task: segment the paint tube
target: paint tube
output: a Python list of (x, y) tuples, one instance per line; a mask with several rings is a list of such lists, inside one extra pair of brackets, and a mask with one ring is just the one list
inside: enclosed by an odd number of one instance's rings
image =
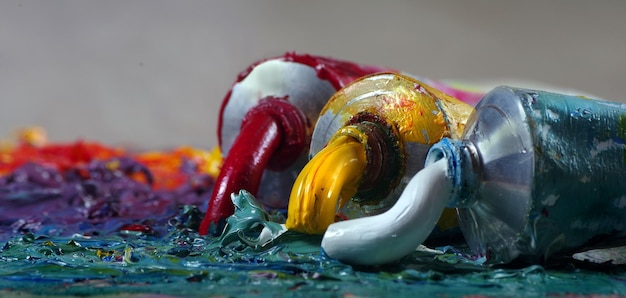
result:
[[(379, 214), (389, 209), (398, 199), (408, 180), (422, 168), (429, 147), (444, 137), (460, 138), (465, 122), (473, 107), (412, 77), (396, 73), (379, 73), (359, 79), (337, 92), (321, 112), (313, 133), (310, 154), (312, 158), (300, 173), (295, 183), (291, 194), (286, 225), (288, 229), (311, 234), (321, 234), (335, 221)], [(454, 214), (441, 221), (443, 229), (457, 226)]]
[(255, 195), (266, 207), (274, 209), (286, 209), (290, 190), (295, 178), (306, 162), (311, 133), (320, 111), (329, 98), (340, 88), (364, 75), (386, 70), (382, 68), (357, 64), (350, 62), (305, 54), (288, 53), (282, 56), (257, 62), (240, 74), (238, 79), (224, 99), (221, 108), (218, 129), (219, 144), (225, 158), (211, 198), (208, 203), (207, 213), (200, 226), (199, 234), (219, 234), (226, 218), (233, 214), (234, 209), (230, 195), (244, 189)]
[[(490, 91), (477, 105), (460, 140), (444, 138), (429, 150), (425, 171), (445, 161), (447, 167), (435, 175), (445, 175), (445, 182), (416, 185), (426, 188), (450, 187), (449, 193), (426, 197), (417, 195), (412, 203), (404, 203), (405, 208), (442, 204), (457, 208), (460, 226), (467, 243), (477, 257), (484, 258), (487, 263), (508, 263), (516, 259), (539, 264), (555, 254), (603, 239), (622, 237), (626, 235), (626, 163), (626, 104), (542, 91), (515, 88), (503, 86)], [(322, 242), (323, 249), (331, 256), (351, 262), (373, 265), (366, 257), (377, 254), (385, 254), (384, 262), (397, 261), (411, 252), (386, 245), (386, 238), (410, 236), (416, 248), (427, 236), (429, 231), (418, 226), (408, 230), (409, 225), (432, 225), (436, 218), (406, 218), (384, 223), (378, 221), (378, 229), (389, 231), (373, 239), (360, 238), (343, 246), (339, 241), (345, 233), (357, 234), (363, 231), (356, 227), (365, 223), (345, 221), (330, 226)], [(354, 246), (364, 246), (372, 248), (361, 257), (349, 259), (336, 251)], [(415, 194), (432, 192), (408, 187), (405, 191)], [(392, 232), (398, 230), (407, 231), (405, 235)], [(419, 212), (401, 214), (410, 217)], [(393, 226), (397, 223), (403, 223), (405, 227)]]

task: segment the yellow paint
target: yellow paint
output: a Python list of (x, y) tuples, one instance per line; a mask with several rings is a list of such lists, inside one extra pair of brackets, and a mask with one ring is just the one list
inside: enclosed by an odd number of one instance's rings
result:
[(395, 73), (385, 73), (366, 76), (338, 91), (323, 109), (320, 114), (332, 113), (346, 122), (354, 115), (358, 113), (367, 112), (378, 115), (382, 118), (394, 123), (398, 130), (402, 141), (426, 144), (434, 144), (444, 137), (458, 138), (462, 133), (465, 121), (473, 110), (471, 106), (413, 78)]
[(205, 160), (207, 160), (204, 169), (208, 174), (215, 178), (217, 178), (221, 169), (222, 163), (223, 163), (223, 159), (220, 147), (216, 145), (208, 154), (208, 155)]
[(223, 161), (221, 151), (219, 146), (214, 147), (211, 151), (207, 151), (187, 146), (183, 146), (176, 149), (175, 153), (193, 160), (199, 164), (200, 171), (206, 173), (215, 178), (217, 178), (221, 169)]
[(338, 204), (340, 208), (348, 200), (356, 194), (359, 181), (366, 165), (366, 159), (364, 147), (359, 140), (347, 135), (340, 135), (334, 139), (308, 163), (297, 178), (292, 191), (288, 208), (288, 217), (286, 223), (287, 229), (309, 234), (322, 234), (328, 226), (334, 222)]
[[(471, 106), (413, 78), (395, 73), (383, 73), (364, 77), (338, 91), (329, 101), (320, 114), (322, 116), (329, 113), (347, 125), (335, 133), (327, 146), (313, 157), (303, 169), (296, 180), (290, 196), (286, 226), (288, 229), (311, 234), (321, 234), (335, 221), (337, 209), (358, 192), (359, 184), (367, 170), (366, 149), (366, 138), (364, 134), (355, 137), (356, 129), (347, 129), (353, 116), (364, 113), (374, 115), (392, 125), (402, 143), (414, 143), (431, 145), (439, 141), (444, 137), (460, 138), (466, 121), (473, 109)], [(456, 223), (456, 218), (452, 213), (441, 219), (441, 228), (447, 228)], [(390, 188), (397, 187), (391, 184)]]
[(119, 169), (120, 165), (120, 161), (116, 159), (114, 160), (108, 161), (105, 165), (107, 169), (114, 171)]
[(130, 264), (134, 263), (132, 260), (132, 247), (128, 246), (124, 248), (123, 258), (122, 259), (124, 263)]
[(96, 254), (99, 259), (101, 259), (110, 256), (114, 254), (114, 251), (111, 250), (107, 251), (101, 249), (97, 249)]
[(39, 147), (45, 145), (47, 142), (47, 136), (46, 132), (42, 127), (36, 126), (31, 126), (33, 127), (28, 127), (20, 129), (17, 132), (18, 138), (21, 143), (29, 144), (30, 145)]
[(23, 144), (38, 147), (44, 146), (47, 142), (47, 136), (46, 132), (42, 127), (36, 126), (32, 126), (16, 129), (12, 134), (17, 141), (10, 139), (0, 139), (0, 158), (0, 162), (12, 162), (10, 156), (3, 156), (3, 153), (8, 153), (12, 151), (16, 148), (18, 144)]
[(221, 151), (219, 146), (216, 146), (210, 151), (203, 150), (188, 146), (180, 146), (170, 153), (167, 153), (159, 151), (152, 151), (141, 153), (138, 157), (143, 161), (149, 164), (159, 164), (162, 168), (174, 171), (180, 167), (182, 163), (182, 158), (188, 159), (198, 164), (199, 170), (215, 178), (219, 175), (223, 161)]

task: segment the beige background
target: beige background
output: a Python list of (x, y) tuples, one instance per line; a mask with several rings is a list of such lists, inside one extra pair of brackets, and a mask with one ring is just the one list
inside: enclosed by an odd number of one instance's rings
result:
[(36, 124), (44, 126), (53, 140), (66, 141), (82, 138), (113, 144), (133, 145), (145, 148), (164, 148), (187, 144), (209, 148), (216, 144), (216, 125), (220, 102), (239, 72), (257, 59), (278, 55), (290, 50), (337, 57), (363, 63), (392, 67), (435, 79), (447, 78), (479, 82), (518, 80), (578, 90), (612, 100), (626, 102), (623, 90), (626, 83), (626, 1), (282, 1), (157, 1), (153, 0), (137, 1), (26, 1), (0, 0), (0, 136), (8, 136), (18, 127)]

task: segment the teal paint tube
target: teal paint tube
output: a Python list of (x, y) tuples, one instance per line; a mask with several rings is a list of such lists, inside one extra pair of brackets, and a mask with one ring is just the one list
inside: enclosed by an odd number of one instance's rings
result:
[(583, 245), (599, 237), (621, 237), (626, 232), (626, 104), (533, 90), (499, 87), (487, 94), (479, 103), (467, 122), (467, 126), (461, 140), (443, 139), (429, 150), (426, 166), (442, 159), (448, 159), (448, 174), (453, 186), (448, 206), (457, 208), (461, 228), (468, 244), (476, 254), (486, 257), (488, 263), (507, 263), (519, 257), (534, 262), (542, 261), (557, 252)]

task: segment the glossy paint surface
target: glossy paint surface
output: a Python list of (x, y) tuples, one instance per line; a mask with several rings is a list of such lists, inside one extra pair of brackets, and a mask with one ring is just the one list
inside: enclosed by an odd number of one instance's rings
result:
[[(200, 234), (213, 233), (220, 233), (226, 217), (232, 214), (233, 208), (230, 198), (231, 194), (242, 189), (254, 193), (268, 208), (285, 209), (288, 203), (288, 194), (295, 178), (304, 165), (313, 127), (316, 123), (319, 111), (336, 90), (359, 77), (384, 70), (382, 68), (362, 65), (346, 61), (312, 55), (289, 52), (282, 56), (256, 62), (238, 76), (237, 80), (222, 102), (218, 128), (218, 136), (221, 148), (225, 157), (224, 168), (216, 183), (216, 187), (208, 206), (207, 215), (201, 226)], [(263, 101), (268, 98), (285, 99), (295, 110), (282, 107), (278, 104), (273, 107), (262, 107), (267, 113), (255, 113), (255, 117), (247, 117), (248, 113), (260, 109)], [(271, 112), (272, 108), (278, 112)], [(289, 112), (280, 110), (289, 109)]]
[[(318, 234), (323, 233), (330, 223), (339, 220), (377, 214), (388, 210), (397, 199), (410, 178), (421, 168), (428, 148), (443, 137), (460, 137), (466, 119), (472, 111), (471, 106), (413, 78), (395, 73), (380, 73), (361, 78), (338, 91), (322, 110), (313, 134), (310, 154), (312, 158), (299, 175), (291, 193), (288, 216), (287, 227), (298, 231)], [(354, 156), (365, 156), (365, 167), (351, 167)], [(383, 129), (375, 136), (363, 127), (365, 122)], [(341, 136), (351, 136), (356, 142), (333, 143)], [(377, 179), (367, 179), (371, 175), (384, 171)], [(354, 200), (355, 195), (367, 203)], [(338, 211), (347, 204), (347, 210)], [(342, 149), (341, 145), (352, 149)], [(319, 212), (323, 209), (329, 212)]]
[[(28, 192), (21, 192), (22, 196), (0, 197), (2, 217), (0, 224), (0, 295), (10, 297), (50, 296), (117, 297), (204, 297), (208, 295), (269, 297), (286, 296), (412, 296), (416, 293), (433, 296), (530, 296), (613, 295), (626, 292), (624, 273), (607, 258), (600, 258), (594, 266), (580, 258), (597, 258), (602, 255), (586, 252), (573, 259), (560, 259), (545, 266), (504, 267), (494, 268), (483, 264), (484, 260), (474, 258), (466, 246), (446, 246), (418, 249), (395, 263), (382, 266), (366, 267), (349, 265), (329, 257), (320, 249), (321, 237), (285, 231), (283, 225), (285, 218), (279, 213), (267, 213), (250, 193), (240, 192), (233, 198), (235, 213), (228, 218), (225, 233), (221, 237), (199, 236), (197, 229), (214, 181), (203, 171), (196, 173), (206, 156), (216, 156), (205, 152), (193, 158), (170, 157), (169, 152), (147, 152), (153, 165), (147, 166), (155, 181), (178, 175), (175, 169), (189, 176), (188, 182), (173, 190), (154, 190), (141, 177), (127, 177), (116, 164), (122, 160), (115, 158), (111, 161), (92, 160), (88, 165), (75, 165), (70, 172), (80, 169), (91, 176), (66, 176), (59, 180), (47, 163), (14, 172), (0, 174), (0, 193), (17, 195), (19, 183), (28, 183)], [(162, 162), (167, 167), (181, 162), (169, 173), (150, 170)], [(43, 168), (50, 173), (44, 181), (40, 175), (30, 175), (30, 171)], [(1, 150), (4, 158), (17, 152)], [(87, 210), (77, 202), (91, 203)], [(24, 207), (24, 213), (7, 212)], [(89, 191), (65, 193), (63, 189)], [(47, 214), (36, 211), (53, 207)], [(28, 178), (7, 180), (11, 176)], [(55, 156), (46, 156), (46, 160), (53, 160)]]
[(431, 149), (434, 156), (447, 156), (455, 183), (455, 195), (450, 198), (450, 205), (458, 208), (460, 223), (466, 239), (476, 254), (488, 256), (490, 262), (507, 263), (519, 257), (532, 262), (540, 262), (559, 252), (599, 241), (622, 237), (626, 233), (623, 222), (626, 217), (626, 205), (622, 204), (626, 195), (626, 171), (624, 121), (626, 110), (625, 104), (549, 92), (508, 87), (498, 87), (485, 96), (470, 119), (463, 140), (445, 140)]

